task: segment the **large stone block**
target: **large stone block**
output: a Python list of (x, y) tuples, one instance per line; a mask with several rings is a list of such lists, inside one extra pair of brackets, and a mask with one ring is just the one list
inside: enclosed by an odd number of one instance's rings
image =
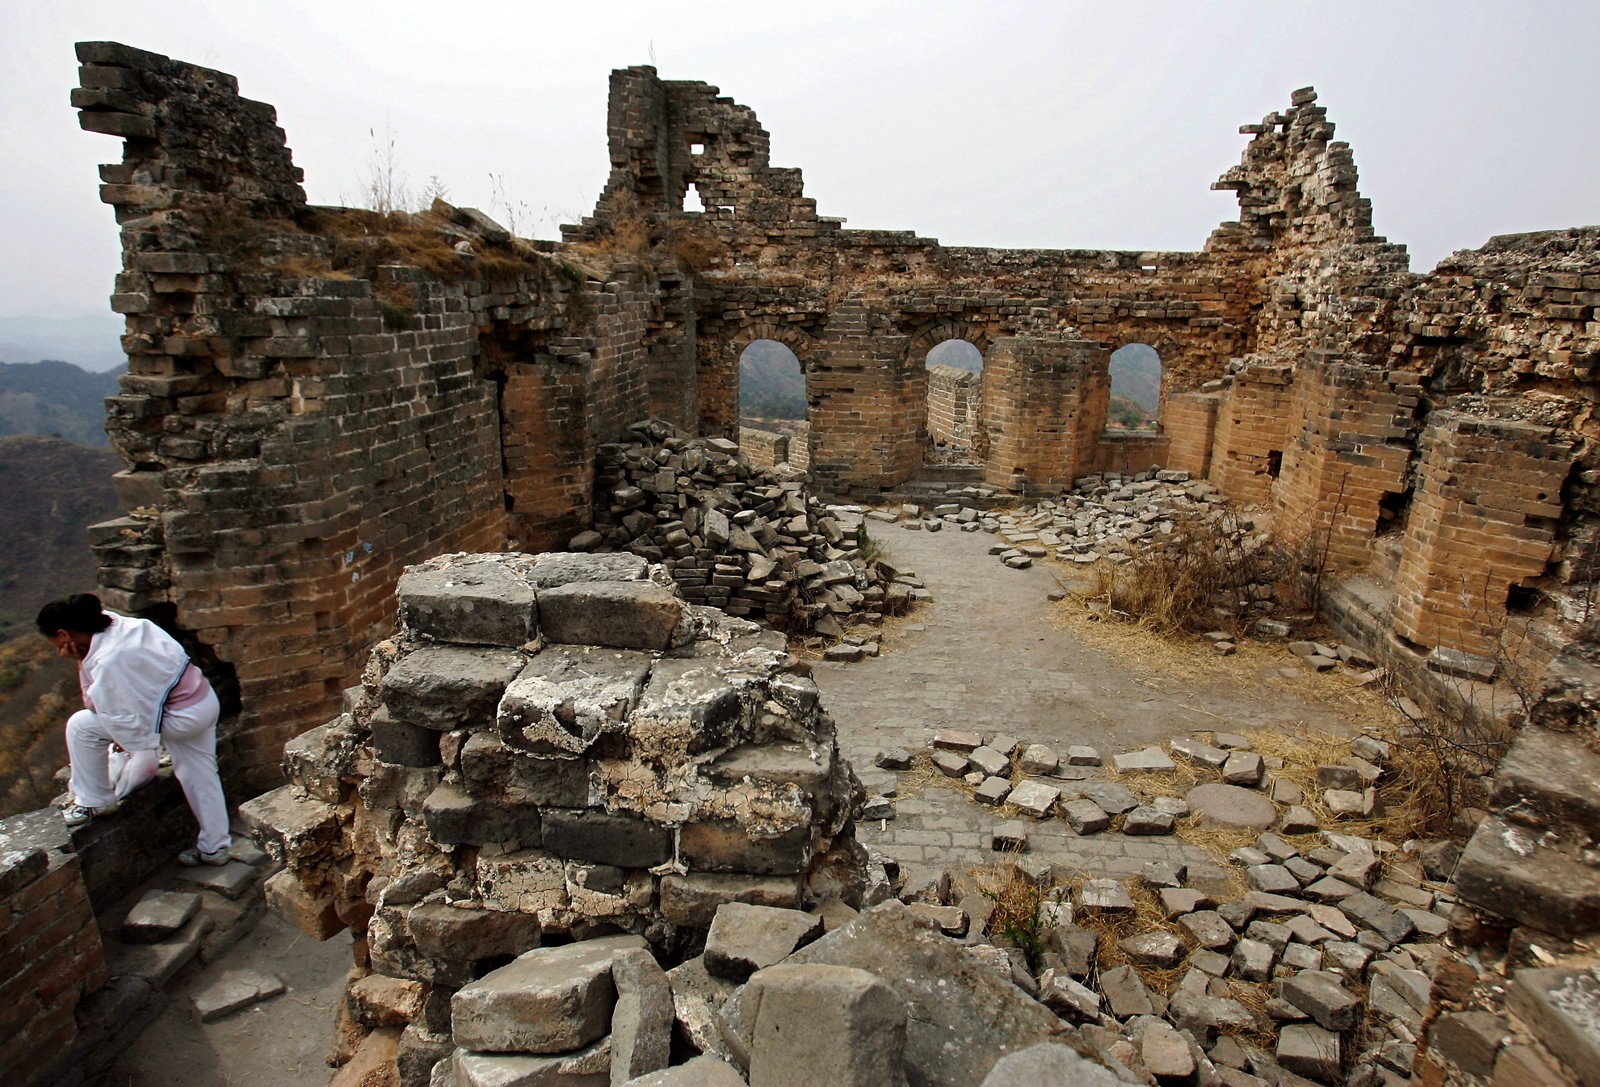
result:
[(319, 941), (324, 941), (344, 930), (346, 925), (337, 915), (334, 898), (331, 894), (310, 892), (291, 869), (283, 869), (267, 880), (263, 888), (269, 908), (300, 931)]
[(511, 556), (465, 556), (408, 568), (396, 585), (401, 625), (415, 633), (447, 643), (519, 646), (533, 641), (537, 633), (537, 597), (528, 579), (503, 560)]
[(663, 916), (673, 924), (700, 927), (709, 926), (719, 906), (731, 902), (742, 902), (791, 909), (799, 908), (801, 880), (797, 877), (756, 877), (740, 874), (691, 873), (684, 875), (670, 875), (662, 877), (659, 892)]
[(657, 663), (630, 722), (629, 733), (633, 748), (669, 758), (678, 753), (693, 754), (734, 744), (749, 736), (745, 702), (720, 663), (701, 660), (662, 660)]
[(1540, 832), (1491, 817), (1479, 823), (1456, 868), (1456, 891), (1461, 900), (1498, 915), (1564, 938), (1575, 938), (1600, 929), (1600, 872), (1558, 845), (1545, 845)]
[(1593, 972), (1559, 968), (1525, 969), (1514, 974), (1509, 1000), (1510, 1005), (1532, 1032), (1577, 1078), (1582, 1087), (1600, 1087), (1600, 1014), (1600, 981)]
[(736, 871), (765, 875), (785, 875), (805, 872), (812, 856), (813, 832), (809, 825), (797, 826), (776, 835), (752, 837), (732, 819), (699, 821), (684, 824), (679, 831), (679, 850), (682, 861), (695, 871), (718, 872)]
[(530, 581), (539, 589), (551, 589), (572, 583), (599, 582), (640, 581), (648, 575), (648, 564), (644, 558), (626, 553), (595, 554), (572, 552), (546, 552), (535, 556), (531, 570), (528, 575)]
[(750, 1087), (878, 1087), (899, 1082), (907, 1029), (907, 1009), (898, 993), (871, 972), (845, 965), (774, 965), (752, 976), (741, 997), (741, 1019), (750, 1030)]
[(456, 1049), (452, 1063), (454, 1075), (451, 1087), (607, 1087), (611, 1081), (609, 1071), (611, 1059), (609, 1039), (602, 1039), (576, 1052), (537, 1056), (508, 1053), (487, 1053)]
[(783, 965), (823, 964), (854, 967), (870, 972), (895, 991), (903, 1005), (917, 1008), (907, 1025), (904, 1065), (907, 1077), (912, 1083), (979, 1083), (1002, 1054), (1043, 1042), (1069, 1039), (1071, 1029), (1052, 1012), (980, 962), (965, 949), (914, 918), (900, 903), (891, 900), (862, 914), (858, 919), (794, 953)]
[(643, 652), (592, 647), (555, 645), (538, 654), (509, 685), (499, 703), (496, 720), (501, 735), (512, 747), (537, 753), (582, 754), (601, 733), (623, 731), (628, 714), (637, 705), (651, 671), (652, 657)]
[(381, 688), (383, 703), (396, 720), (440, 731), (462, 728), (484, 728), (492, 725), (500, 698), (525, 664), (526, 656), (516, 650), (496, 648), (424, 647), (408, 653), (384, 677)]
[(1499, 811), (1515, 811), (1520, 822), (1566, 823), (1583, 828), (1600, 827), (1600, 755), (1584, 744), (1581, 736), (1560, 734), (1539, 728), (1523, 729), (1495, 771), (1490, 803)]
[(549, 643), (591, 645), (633, 649), (664, 650), (687, 641), (693, 630), (683, 601), (670, 590), (652, 581), (576, 581), (539, 591), (540, 629)]
[(508, 955), (520, 955), (540, 945), (541, 928), (537, 915), (427, 902), (411, 907), (405, 923), (418, 950), (430, 956), (476, 961)]
[(427, 767), (439, 765), (441, 761), (439, 731), (396, 720), (385, 707), (379, 706), (371, 716), (370, 723), (372, 750), (378, 760), (404, 766)]
[(742, 903), (728, 903), (718, 908), (707, 935), (705, 954), (706, 969), (713, 975), (735, 981), (743, 981), (753, 973), (779, 962), (799, 947), (822, 935), (823, 925), (820, 918), (798, 910), (782, 909)]
[(485, 731), (473, 733), (462, 747), (460, 758), (461, 772), (468, 792), (475, 796), (505, 795), (505, 799), (547, 806), (575, 808), (588, 806), (591, 802), (590, 769), (586, 761), (574, 757), (537, 755), (508, 748), (497, 734)]
[[(453, 1036), (457, 1045), (477, 1052), (548, 1054), (566, 1053), (594, 1043), (608, 1033), (617, 994), (611, 976), (612, 957), (621, 950), (648, 947), (640, 936), (611, 936), (553, 948), (540, 948), (458, 990), (452, 999)], [(609, 1078), (609, 1052), (604, 1069)]]
[(308, 797), (296, 797), (294, 786), (287, 785), (240, 804), (238, 810), (239, 820), (273, 858), (282, 864), (292, 858), (298, 863), (305, 863), (337, 850), (341, 837), (340, 809), (331, 803)]
[(672, 856), (672, 835), (668, 829), (631, 815), (607, 813), (603, 811), (547, 808), (543, 813), (543, 840), (546, 851), (563, 858), (631, 869), (649, 868), (667, 861)]
[(612, 965), (612, 976), (618, 995), (611, 1022), (611, 1082), (619, 1084), (666, 1067), (670, 1058), (671, 1036), (674, 1017), (673, 995), (667, 975), (649, 952), (641, 950), (624, 950), (616, 953)]
[(515, 842), (523, 848), (538, 848), (541, 844), (541, 821), (539, 808), (533, 804), (474, 798), (453, 782), (443, 782), (434, 788), (423, 806), (423, 815), (430, 837), (437, 843), (449, 845), (464, 844), (476, 845)]
[(327, 723), (309, 730), (284, 744), (284, 765), (290, 780), (318, 799), (336, 803), (342, 799), (343, 779), (354, 775), (358, 749), (358, 730), (349, 715), (342, 715)]

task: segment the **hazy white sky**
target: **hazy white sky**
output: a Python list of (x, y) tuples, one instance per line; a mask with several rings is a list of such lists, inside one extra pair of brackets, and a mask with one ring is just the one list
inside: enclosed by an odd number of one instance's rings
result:
[(226, 0), (0, 0), (0, 315), (104, 313), (119, 257), (112, 212), (98, 202), (96, 163), (120, 160), (120, 140), (81, 132), (67, 98), (76, 81), (75, 40), (112, 39), (235, 73), (245, 95), (275, 104), (314, 203), (355, 200), (386, 128), (413, 189), (437, 174), (453, 202), (490, 208), (497, 190), (518, 210), (522, 231), (544, 237), (590, 209), (606, 175), (605, 98), (610, 69), (653, 61), (665, 78), (706, 80), (755, 110), (772, 136), (772, 163), (801, 168), (821, 214), (845, 216), (852, 227), (907, 229), (956, 245), (1197, 250), (1215, 223), (1237, 216), (1232, 194), (1208, 190), (1246, 145), (1236, 126), (1288, 105), (1291, 90), (1313, 84), (1354, 154), (1379, 232), (1410, 247), (1415, 270), (1502, 233), (1600, 222), (1600, 4), (1591, 0), (1384, 2), (946, 2), (919, 0), (698, 3), (625, 0), (423, 3), (406, 0)]

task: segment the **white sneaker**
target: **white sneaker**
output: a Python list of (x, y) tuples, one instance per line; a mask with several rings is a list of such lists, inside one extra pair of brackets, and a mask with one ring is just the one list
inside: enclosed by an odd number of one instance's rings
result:
[(229, 849), (225, 847), (214, 851), (202, 852), (197, 848), (186, 849), (178, 854), (177, 860), (180, 865), (186, 867), (198, 867), (202, 865), (221, 866), (228, 864), (231, 859), (231, 855)]
[(120, 806), (119, 802), (114, 801), (109, 805), (97, 808), (75, 803), (62, 810), (62, 814), (65, 824), (69, 827), (78, 827), (88, 823), (97, 816), (112, 814), (118, 810)]

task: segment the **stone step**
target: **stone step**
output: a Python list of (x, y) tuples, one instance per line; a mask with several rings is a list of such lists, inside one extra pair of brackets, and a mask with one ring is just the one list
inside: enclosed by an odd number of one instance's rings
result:
[(1600, 872), (1581, 860), (1582, 835), (1568, 834), (1565, 841), (1491, 816), (1479, 825), (1462, 856), (1456, 871), (1456, 892), (1463, 901), (1487, 911), (1569, 939), (1600, 929)]

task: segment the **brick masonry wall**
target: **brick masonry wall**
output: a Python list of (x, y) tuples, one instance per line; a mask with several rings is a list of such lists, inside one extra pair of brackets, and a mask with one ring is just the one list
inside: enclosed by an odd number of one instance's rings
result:
[(1287, 429), (1292, 399), (1293, 372), (1287, 367), (1256, 364), (1245, 368), (1232, 375), (1220, 403), (1211, 458), (1210, 477), (1225, 493), (1240, 501), (1265, 506), (1271, 502), (1271, 484), (1277, 477), (1288, 438)]
[(1092, 470), (1097, 444), (1104, 430), (1109, 401), (1108, 354), (1092, 342), (1063, 334), (1022, 336), (994, 340), (984, 372), (984, 424), (990, 446), (985, 482), (1023, 495), (1055, 494)]
[(934, 443), (960, 449), (970, 449), (974, 435), (981, 424), (981, 372), (973, 373), (942, 365), (927, 367), (927, 426), (929, 439)]
[(1162, 416), (1161, 429), (1169, 441), (1164, 467), (1189, 472), (1194, 478), (1202, 479), (1208, 476), (1222, 396), (1217, 393), (1200, 392), (1174, 395), (1166, 398)]
[(1573, 448), (1546, 427), (1435, 411), (1421, 440), (1422, 461), (1396, 585), (1395, 633), (1424, 647), (1443, 645), (1481, 654), (1495, 653), (1495, 634), (1506, 619), (1508, 590), (1543, 573), (1553, 554), (1555, 520), (1561, 513), (1560, 491), (1572, 465)]
[(76, 855), (34, 846), (13, 847), (12, 834), (0, 823), (0, 834), (7, 846), (0, 854), (0, 994), (5, 994), (0, 1018), (0, 1066), (19, 1087), (42, 1087), (72, 1081), (79, 1037), (76, 1010), (81, 1000), (106, 984), (107, 973), (99, 930), (83, 882)]

